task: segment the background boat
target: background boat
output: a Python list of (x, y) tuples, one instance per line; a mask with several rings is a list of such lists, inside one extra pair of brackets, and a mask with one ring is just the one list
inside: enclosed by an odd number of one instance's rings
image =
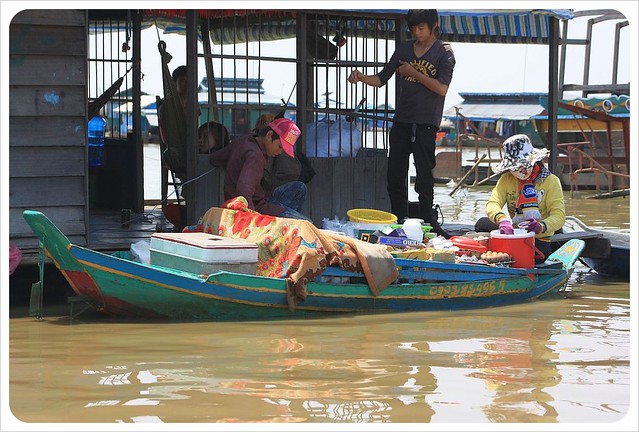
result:
[(603, 240), (597, 242), (597, 247), (591, 247), (580, 257), (580, 261), (590, 268), (602, 274), (622, 278), (629, 279), (630, 275), (630, 234), (626, 232), (592, 228), (578, 218), (571, 216), (567, 216), (563, 229), (565, 234), (574, 236), (582, 233), (591, 236), (591, 238)]

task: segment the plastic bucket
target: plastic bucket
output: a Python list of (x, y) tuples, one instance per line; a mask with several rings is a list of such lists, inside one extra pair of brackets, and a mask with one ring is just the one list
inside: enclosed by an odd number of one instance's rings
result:
[(513, 259), (512, 267), (519, 268), (533, 268), (535, 263), (535, 257), (536, 253), (540, 256), (535, 246), (535, 232), (528, 232), (524, 229), (515, 229), (513, 235), (505, 234), (500, 234), (499, 230), (490, 231), (489, 250), (497, 252), (504, 252), (509, 254)]
[(351, 222), (358, 222), (380, 224), (391, 224), (397, 222), (397, 217), (393, 214), (388, 212), (372, 209), (351, 209), (346, 212), (348, 217)]

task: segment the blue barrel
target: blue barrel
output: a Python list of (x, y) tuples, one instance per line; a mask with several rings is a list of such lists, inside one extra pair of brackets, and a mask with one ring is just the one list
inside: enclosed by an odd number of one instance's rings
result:
[(99, 167), (103, 165), (104, 159), (104, 153), (106, 121), (103, 117), (96, 115), (88, 123), (88, 163), (89, 167)]

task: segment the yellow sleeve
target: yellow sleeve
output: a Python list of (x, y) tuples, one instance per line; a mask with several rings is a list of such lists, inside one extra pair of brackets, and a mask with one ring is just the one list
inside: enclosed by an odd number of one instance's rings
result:
[(497, 182), (485, 206), (487, 217), (494, 223), (498, 224), (500, 220), (507, 216), (502, 211), (504, 205), (507, 201), (507, 193), (510, 187), (508, 184), (508, 180), (505, 175), (502, 175)]
[(565, 220), (565, 205), (563, 192), (559, 178), (555, 175), (551, 175), (545, 179), (541, 187), (545, 191), (540, 206), (540, 211), (543, 218), (541, 222), (544, 229), (538, 237), (547, 237), (553, 235), (556, 231), (564, 226)]

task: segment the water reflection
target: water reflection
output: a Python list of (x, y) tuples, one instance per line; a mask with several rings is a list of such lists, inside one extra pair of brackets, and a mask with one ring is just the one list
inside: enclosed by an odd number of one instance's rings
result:
[(26, 317), (11, 320), (11, 406), (14, 414), (23, 421), (118, 422), (416, 422), (524, 422), (617, 421), (629, 408), (629, 299), (623, 284), (609, 284), (605, 292), (592, 283), (593, 275), (576, 275), (572, 278), (570, 298), (558, 298), (522, 305), (468, 312), (418, 313), (259, 323), (125, 323), (94, 316), (70, 325), (65, 318), (35, 322)]

